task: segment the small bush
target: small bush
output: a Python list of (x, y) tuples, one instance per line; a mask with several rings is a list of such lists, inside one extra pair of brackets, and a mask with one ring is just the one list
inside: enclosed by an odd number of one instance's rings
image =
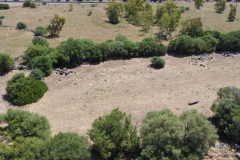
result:
[(45, 38), (41, 37), (36, 37), (32, 39), (32, 43), (35, 45), (47, 46), (48, 48), (49, 44), (48, 42)]
[(31, 5), (31, 1), (29, 0), (25, 0), (23, 4), (23, 7), (30, 7)]
[(36, 26), (34, 33), (35, 31), (35, 36), (45, 36), (48, 32), (47, 28), (42, 26), (38, 26), (37, 28)]
[(129, 39), (125, 36), (118, 34), (115, 39), (115, 41), (125, 41)]
[(0, 73), (8, 72), (9, 71), (14, 67), (14, 63), (15, 63), (13, 58), (8, 54), (4, 53), (0, 53)]
[(46, 5), (47, 3), (46, 2), (42, 2), (42, 5)]
[(92, 4), (89, 6), (94, 7), (98, 6), (96, 5), (98, 4)]
[(183, 6), (181, 6), (179, 7), (182, 13), (184, 13), (186, 10), (187, 9)]
[(218, 40), (210, 35), (205, 35), (207, 36), (202, 36), (201, 38), (205, 43), (205, 47), (204, 51), (207, 52), (214, 52), (216, 49), (217, 43), (218, 45)]
[(23, 60), (25, 60), (27, 64), (31, 59), (33, 59), (35, 57), (40, 56), (44, 56), (50, 53), (51, 51), (51, 49), (46, 46), (38, 45), (30, 45), (24, 53), (23, 58)]
[(236, 6), (231, 4), (230, 7), (230, 11), (228, 17), (228, 21), (230, 22), (234, 22), (235, 21), (237, 9)]
[(8, 4), (0, 4), (0, 10), (6, 10), (10, 8)]
[(92, 15), (92, 10), (89, 10), (87, 15), (90, 16)]
[(187, 11), (191, 9), (189, 7), (185, 7), (186, 12)]
[(32, 2), (31, 1), (30, 8), (36, 8), (37, 7), (36, 3)]
[(157, 69), (164, 68), (165, 64), (165, 61), (161, 58), (156, 56), (152, 58), (151, 59), (151, 66), (154, 68), (159, 68)]
[(0, 25), (2, 25), (2, 19), (0, 19)]
[(7, 82), (7, 88), (6, 86), (7, 95), (9, 102), (13, 104), (14, 105), (20, 106), (33, 103), (38, 101), (39, 99), (43, 97), (44, 94), (48, 89), (47, 85), (43, 82), (30, 77), (24, 77), (24, 75), (20, 75), (16, 74), (11, 80)]
[(22, 29), (26, 29), (27, 27), (27, 25), (23, 22), (18, 22), (17, 26), (16, 27), (16, 28), (21, 30)]
[(45, 74), (42, 70), (38, 69), (33, 69), (30, 74), (30, 78), (31, 77), (37, 80), (41, 80), (44, 76), (45, 78)]

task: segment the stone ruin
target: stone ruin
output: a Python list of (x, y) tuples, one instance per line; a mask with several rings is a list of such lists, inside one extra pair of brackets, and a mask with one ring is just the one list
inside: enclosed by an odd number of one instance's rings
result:
[(77, 73), (73, 71), (66, 68), (60, 69), (62, 68), (57, 68), (53, 70), (56, 72), (54, 73), (61, 75), (69, 75), (71, 73)]
[(193, 65), (198, 65), (196, 64), (200, 63), (200, 66), (205, 67), (204, 63), (203, 65), (202, 63), (206, 61), (209, 61), (213, 59), (213, 57), (206, 53), (204, 53), (196, 57), (191, 57), (191, 61), (190, 59), (189, 63), (190, 61), (189, 65), (191, 63)]

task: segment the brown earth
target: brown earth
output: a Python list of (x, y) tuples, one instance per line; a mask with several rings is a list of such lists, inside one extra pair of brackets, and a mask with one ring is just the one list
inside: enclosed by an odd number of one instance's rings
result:
[[(98, 65), (83, 65), (77, 68), (73, 69), (77, 73), (66, 76), (53, 74), (45, 79), (45, 81), (49, 87), (43, 98), (36, 103), (21, 108), (46, 116), (49, 120), (52, 127), (53, 134), (60, 132), (76, 132), (82, 135), (86, 135), (87, 130), (91, 128), (91, 123), (98, 117), (108, 113), (113, 109), (117, 107), (133, 116), (134, 121), (139, 125), (147, 112), (155, 110), (160, 110), (164, 108), (170, 108), (174, 113), (179, 114), (188, 109), (196, 109), (208, 116), (212, 115), (210, 108), (211, 104), (217, 97), (217, 92), (219, 88), (226, 86), (233, 86), (240, 87), (239, 81), (240, 67), (240, 56), (230, 57), (226, 58), (218, 54), (213, 54), (213, 60), (205, 62), (205, 67), (189, 64), (190, 57), (178, 58), (170, 56), (165, 56), (166, 64), (165, 69), (156, 70), (149, 67), (150, 62), (150, 58), (137, 58), (129, 60), (115, 60), (104, 62)], [(3, 95), (5, 92), (5, 83), (16, 71), (10, 73), (0, 79), (1, 84), (0, 89)], [(5, 101), (1, 99), (0, 104), (2, 113), (11, 106)], [(199, 100), (199, 104), (189, 106), (188, 102), (194, 100)]]

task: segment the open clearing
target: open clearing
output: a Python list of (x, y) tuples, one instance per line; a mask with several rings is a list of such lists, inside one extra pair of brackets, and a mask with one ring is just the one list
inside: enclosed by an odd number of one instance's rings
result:
[[(212, 103), (217, 97), (217, 92), (219, 88), (227, 86), (233, 86), (240, 87), (240, 55), (230, 58), (226, 58), (218, 54), (213, 54), (213, 60), (207, 62), (205, 67), (196, 66), (188, 63), (191, 57), (178, 58), (170, 56), (163, 57), (166, 61), (165, 69), (157, 70), (148, 67), (150, 63), (150, 58), (139, 58), (128, 60), (117, 60), (104, 62), (98, 65), (83, 65), (77, 68), (73, 69), (77, 73), (66, 76), (61, 76), (54, 73), (45, 80), (49, 88), (43, 98), (36, 103), (19, 108), (44, 115), (48, 118), (52, 127), (53, 134), (60, 132), (76, 132), (82, 135), (86, 135), (87, 130), (91, 128), (91, 123), (98, 117), (110, 112), (114, 108), (118, 107), (122, 110), (132, 115), (135, 122), (139, 125), (147, 111), (158, 110), (165, 108), (169, 108), (175, 113), (179, 114), (188, 109), (196, 109), (209, 116), (212, 114), (210, 107)], [(58, 45), (61, 41), (66, 40), (70, 37), (79, 38), (91, 38), (96, 42), (100, 42), (110, 39), (114, 39), (117, 34), (128, 36), (130, 40), (139, 41), (148, 36), (153, 36), (158, 31), (158, 27), (153, 27), (149, 33), (144, 33), (139, 30), (142, 28), (133, 26), (124, 21), (117, 25), (112, 25), (108, 23), (104, 8), (107, 5), (99, 5), (96, 7), (85, 6), (74, 4), (73, 12), (68, 12), (68, 5), (58, 5), (40, 6), (36, 9), (23, 8), (19, 5), (11, 5), (11, 10), (0, 11), (0, 15), (5, 15), (3, 22), (4, 25), (16, 26), (17, 22), (21, 21), (26, 23), (28, 27), (33, 29), (37, 26), (46, 26), (55, 13), (66, 18), (66, 23), (61, 33), (59, 38), (49, 39), (50, 45), (54, 46)], [(229, 11), (229, 6), (226, 10), (223, 15), (214, 14), (213, 3), (207, 3), (202, 9), (198, 11), (193, 8), (193, 4), (179, 4), (181, 5), (190, 6), (190, 10), (182, 15), (183, 19), (201, 16), (204, 25), (204, 29), (216, 29), (224, 32), (236, 30), (240, 30), (240, 20), (232, 23), (226, 22)], [(0, 52), (6, 52), (12, 55), (21, 55), (30, 43), (34, 33), (26, 31), (18, 31), (13, 28), (6, 28), (0, 27), (1, 38), (0, 39)], [(6, 81), (19, 71), (15, 71), (0, 78), (0, 91), (2, 95), (5, 94)], [(0, 113), (4, 113), (9, 108), (17, 108), (12, 106), (2, 98), (0, 101)], [(189, 107), (188, 102), (194, 100), (199, 100), (198, 104)], [(87, 16), (87, 10), (93, 10), (93, 16)], [(237, 12), (237, 19), (240, 19), (240, 12)], [(239, 4), (237, 9), (240, 10)]]

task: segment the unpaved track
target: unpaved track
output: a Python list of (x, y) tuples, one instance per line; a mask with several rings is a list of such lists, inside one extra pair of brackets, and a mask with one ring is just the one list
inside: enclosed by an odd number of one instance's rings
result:
[[(190, 57), (181, 58), (177, 58), (170, 56), (165, 56), (166, 64), (165, 69), (157, 70), (148, 67), (150, 63), (150, 58), (139, 59), (109, 61), (96, 65), (83, 65), (77, 68), (73, 69), (77, 73), (66, 76), (61, 76), (54, 73), (45, 80), (49, 87), (49, 91), (45, 94), (43, 98), (36, 103), (23, 107), (24, 110), (28, 110), (46, 116), (49, 120), (52, 127), (53, 134), (60, 132), (76, 132), (82, 135), (86, 135), (87, 130), (91, 128), (91, 123), (98, 117), (108, 113), (113, 109), (117, 107), (133, 116), (134, 122), (140, 124), (147, 112), (155, 110), (160, 110), (164, 108), (170, 108), (175, 114), (180, 114), (187, 109), (196, 109), (208, 116), (212, 114), (210, 107), (212, 103), (217, 97), (217, 92), (219, 88), (226, 86), (233, 86), (240, 87), (240, 55), (230, 58), (225, 58), (221, 55), (213, 54), (214, 59), (206, 63), (206, 67), (197, 66), (188, 64)], [(1, 84), (0, 88), (1, 93), (5, 93), (5, 81), (11, 77), (13, 72), (1, 78), (0, 82)], [(9, 104), (3, 100), (0, 100), (1, 112), (9, 108)], [(199, 100), (198, 104), (191, 106), (188, 105), (188, 101)]]

